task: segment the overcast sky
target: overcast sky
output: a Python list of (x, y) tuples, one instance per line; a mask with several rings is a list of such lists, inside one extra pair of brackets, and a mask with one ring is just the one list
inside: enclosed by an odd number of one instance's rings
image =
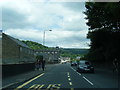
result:
[[(86, 35), (88, 31), (88, 28), (86, 24), (86, 20), (83, 18), (87, 17), (83, 14), (83, 11), (85, 11), (85, 2), (65, 2), (65, 0), (62, 2), (50, 2), (50, 0), (39, 1), (35, 0), (3, 0), (1, 4), (0, 2), (0, 9), (2, 6), (2, 13), (0, 16), (2, 18), (2, 22), (0, 24), (0, 29), (4, 30), (5, 33), (21, 40), (28, 40), (36, 42), (43, 44), (43, 33), (45, 29), (45, 45), (51, 47), (60, 46), (58, 47), (67, 48), (89, 48), (88, 44), (91, 42), (87, 39), (86, 40)], [(46, 30), (52, 30), (51, 32)]]

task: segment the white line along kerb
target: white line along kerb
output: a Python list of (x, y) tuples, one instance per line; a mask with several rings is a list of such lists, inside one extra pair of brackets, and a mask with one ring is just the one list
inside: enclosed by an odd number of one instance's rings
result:
[(88, 80), (88, 79), (83, 76), (83, 77), (86, 81), (92, 85), (94, 84)]
[(76, 70), (71, 67), (75, 72)]

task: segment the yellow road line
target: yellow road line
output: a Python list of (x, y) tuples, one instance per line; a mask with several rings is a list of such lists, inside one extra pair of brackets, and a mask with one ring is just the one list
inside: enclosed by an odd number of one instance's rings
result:
[(34, 88), (36, 89), (41, 85), (38, 85)]
[(36, 86), (36, 84), (33, 85), (26, 90), (29, 90)]
[(19, 86), (15, 89), (13, 90), (17, 90), (25, 86), (34, 80), (42, 76), (43, 75), (45, 74), (43, 73), (30, 80)]
[(49, 89), (52, 85), (53, 84), (48, 84), (50, 85), (46, 88)]
[(74, 88), (69, 89), (72, 90), (74, 90)]
[(44, 84), (40, 86), (37, 90), (40, 90), (44, 85)]

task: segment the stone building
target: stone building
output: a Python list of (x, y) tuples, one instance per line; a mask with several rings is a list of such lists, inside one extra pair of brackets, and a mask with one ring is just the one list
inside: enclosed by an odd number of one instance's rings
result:
[(2, 34), (0, 41), (0, 45), (2, 42), (2, 46), (1, 44), (0, 48), (2, 51), (2, 56), (1, 54), (0, 58), (2, 58), (2, 64), (16, 64), (27, 63), (31, 63), (35, 62), (34, 52), (35, 51), (31, 49), (25, 44), (19, 40), (12, 37), (6, 34), (2, 33), (1, 36)]
[(60, 53), (59, 49), (55, 48), (50, 48), (52, 49), (46, 49), (36, 50), (36, 55), (43, 55), (43, 57), (46, 61), (48, 63), (60, 63)]

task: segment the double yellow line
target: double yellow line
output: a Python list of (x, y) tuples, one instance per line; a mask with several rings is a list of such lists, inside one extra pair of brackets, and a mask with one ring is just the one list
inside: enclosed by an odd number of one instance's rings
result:
[(41, 74), (30, 80), (21, 85), (14, 89), (15, 90), (17, 90), (25, 86), (34, 80), (44, 75), (44, 73)]

